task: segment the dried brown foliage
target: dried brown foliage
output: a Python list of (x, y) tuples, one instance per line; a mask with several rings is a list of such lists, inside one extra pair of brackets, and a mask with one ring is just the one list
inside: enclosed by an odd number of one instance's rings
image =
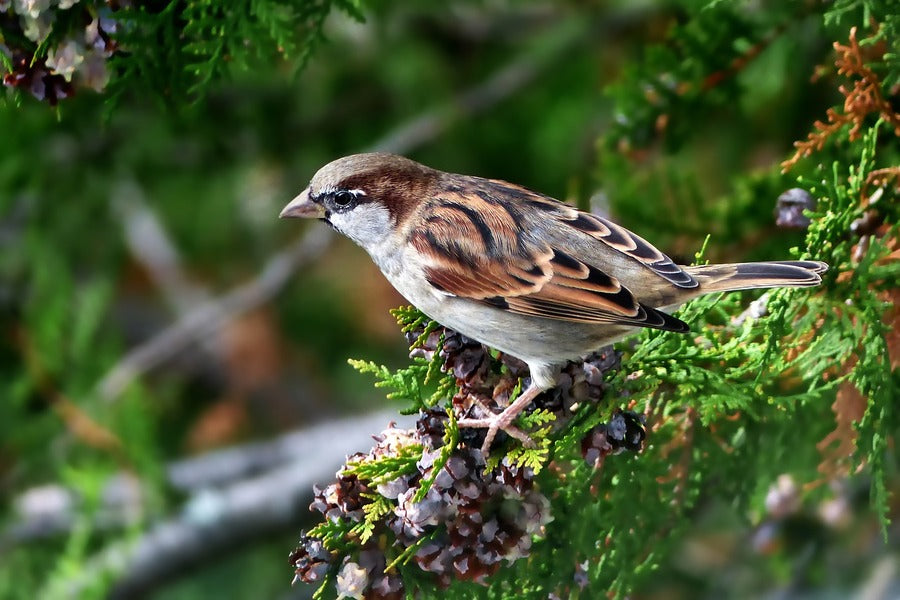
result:
[(850, 32), (849, 43), (845, 45), (835, 42), (834, 47), (838, 54), (835, 63), (837, 73), (853, 79), (852, 89), (842, 84), (838, 89), (845, 98), (842, 111), (831, 108), (826, 111), (827, 123), (817, 120), (814, 124), (815, 130), (808, 135), (806, 140), (798, 141), (794, 144), (796, 150), (793, 156), (782, 163), (782, 171), (786, 172), (800, 160), (823, 148), (828, 139), (846, 127), (850, 127), (849, 138), (852, 142), (858, 139), (866, 118), (872, 114), (878, 114), (892, 127), (895, 135), (900, 136), (900, 118), (884, 95), (881, 80), (869, 64), (881, 59), (887, 50), (886, 45), (882, 42), (861, 47), (857, 39), (857, 28), (853, 27)]
[(816, 469), (824, 476), (822, 480), (816, 481), (811, 485), (816, 485), (840, 477), (848, 476), (852, 458), (856, 452), (857, 432), (854, 425), (861, 420), (865, 412), (867, 400), (852, 383), (846, 382), (839, 389), (832, 407), (835, 417), (836, 427), (815, 446), (823, 458)]

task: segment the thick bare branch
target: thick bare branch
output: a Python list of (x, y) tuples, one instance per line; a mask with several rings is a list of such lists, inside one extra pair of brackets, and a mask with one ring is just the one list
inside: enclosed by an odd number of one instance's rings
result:
[[(195, 565), (239, 547), (244, 541), (275, 533), (282, 533), (302, 519), (312, 498), (312, 485), (328, 483), (348, 454), (369, 449), (372, 444), (371, 433), (385, 427), (391, 419), (396, 420), (396, 411), (389, 410), (362, 416), (332, 421), (284, 436), (277, 440), (254, 446), (248, 454), (260, 453), (286, 460), (260, 474), (221, 485), (221, 480), (247, 474), (248, 462), (238, 462), (238, 470), (223, 466), (239, 449), (218, 452), (173, 466), (169, 473), (175, 485), (192, 491), (191, 497), (177, 516), (154, 525), (138, 539), (109, 545), (69, 580), (56, 580), (61, 589), (48, 590), (40, 597), (55, 598), (80, 597), (83, 590), (105, 574), (123, 572), (110, 598), (135, 598), (147, 592), (150, 588)], [(402, 417), (402, 426), (412, 426), (412, 418)], [(199, 481), (185, 482), (182, 477), (197, 477)]]

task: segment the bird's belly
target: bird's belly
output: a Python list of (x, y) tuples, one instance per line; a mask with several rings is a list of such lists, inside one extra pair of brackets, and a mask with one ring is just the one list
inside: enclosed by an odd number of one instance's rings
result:
[(531, 364), (559, 365), (586, 355), (622, 337), (635, 328), (616, 325), (577, 323), (517, 314), (475, 301), (441, 293), (430, 286), (385, 274), (398, 291), (412, 304), (432, 319), (473, 339)]
[(528, 362), (540, 362), (552, 365), (558, 365), (584, 356), (620, 338), (633, 328), (611, 325), (600, 325), (580, 323), (516, 314), (468, 300), (451, 297), (446, 304), (453, 307), (443, 324), (487, 345)]

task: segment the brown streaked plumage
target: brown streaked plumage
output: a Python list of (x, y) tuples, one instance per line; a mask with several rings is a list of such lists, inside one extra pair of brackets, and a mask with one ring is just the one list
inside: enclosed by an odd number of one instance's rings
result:
[(828, 265), (815, 261), (789, 261), (681, 267), (643, 238), (612, 222), (505, 181), (440, 172), (400, 156), (376, 153), (349, 156), (325, 165), (311, 180), (310, 186), (285, 207), (280, 216), (319, 217), (366, 249), (391, 283), (413, 304), (436, 321), (528, 363), (533, 382), (502, 414), (460, 420), (460, 426), (489, 428), (483, 450), (487, 452), (497, 431), (503, 430), (527, 444), (529, 437), (511, 424), (538, 393), (555, 385), (555, 372), (565, 361), (583, 356), (641, 326), (683, 333), (690, 331), (687, 324), (667, 312), (702, 294), (757, 288), (816, 286)]

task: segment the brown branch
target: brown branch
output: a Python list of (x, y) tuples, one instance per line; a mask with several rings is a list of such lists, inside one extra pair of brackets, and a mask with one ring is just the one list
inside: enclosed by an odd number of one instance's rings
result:
[(114, 212), (118, 215), (124, 234), (124, 240), (134, 260), (138, 262), (161, 293), (166, 302), (178, 316), (185, 314), (193, 307), (209, 299), (209, 293), (200, 286), (190, 281), (186, 274), (177, 248), (166, 230), (163, 222), (147, 202), (142, 188), (134, 180), (124, 179), (113, 187), (111, 202)]
[(711, 89), (728, 79), (736, 76), (749, 64), (755, 59), (779, 37), (786, 29), (788, 25), (780, 25), (773, 30), (767, 37), (750, 47), (747, 51), (733, 59), (727, 68), (716, 71), (708, 75), (701, 83), (700, 89), (704, 91)]
[(551, 47), (538, 56), (527, 54), (517, 57), (493, 73), (482, 82), (456, 95), (444, 104), (431, 109), (393, 129), (370, 147), (369, 151), (375, 151), (405, 154), (434, 140), (453, 124), (491, 108), (519, 91), (535, 80), (537, 76), (566, 55), (573, 45), (584, 39), (589, 29), (581, 22), (569, 21), (561, 23), (547, 44)]
[(862, 195), (867, 205), (874, 203), (874, 198), (875, 194), (870, 195), (866, 192), (870, 186), (875, 186), (879, 188), (883, 188), (887, 187), (889, 181), (894, 180), (895, 185), (900, 191), (900, 166), (890, 167), (872, 170), (867, 174), (866, 179), (862, 187)]

